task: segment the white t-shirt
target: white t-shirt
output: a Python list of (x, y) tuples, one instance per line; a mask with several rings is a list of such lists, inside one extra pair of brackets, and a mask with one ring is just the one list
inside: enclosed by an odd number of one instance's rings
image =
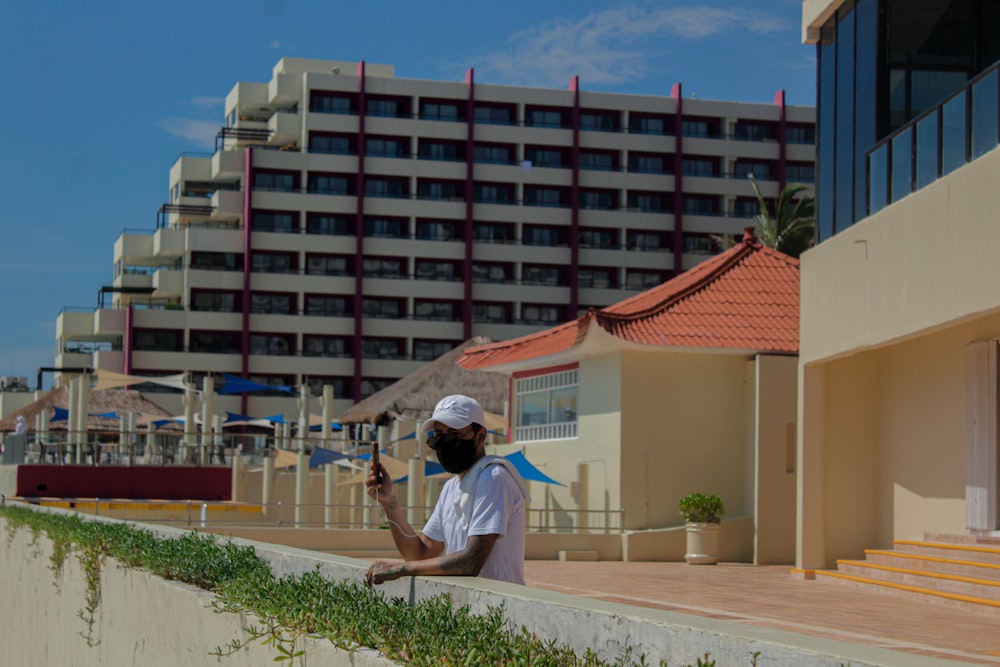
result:
[(478, 576), (524, 585), (523, 565), (525, 550), (525, 498), (517, 482), (503, 465), (489, 465), (479, 473), (474, 486), (470, 519), (467, 528), (463, 528), (459, 503), (461, 494), (459, 477), (455, 476), (446, 482), (431, 516), (423, 529), (424, 534), (434, 540), (445, 543), (445, 555), (461, 551), (465, 548), (469, 535), (500, 535)]

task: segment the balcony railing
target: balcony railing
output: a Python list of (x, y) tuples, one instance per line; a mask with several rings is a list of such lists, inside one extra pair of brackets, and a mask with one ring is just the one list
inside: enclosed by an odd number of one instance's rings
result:
[(941, 178), (997, 147), (1000, 136), (1000, 114), (1000, 61), (974, 78), (945, 100), (926, 111), (884, 139), (868, 152), (868, 211), (870, 215)]

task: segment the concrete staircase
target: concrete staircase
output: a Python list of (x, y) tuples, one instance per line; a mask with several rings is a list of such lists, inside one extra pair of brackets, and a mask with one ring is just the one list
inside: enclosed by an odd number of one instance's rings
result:
[(844, 583), (868, 589), (887, 591), (938, 604), (1000, 616), (1000, 538), (962, 535), (928, 535), (923, 541), (895, 540), (893, 550), (865, 550), (866, 560), (838, 560), (838, 570), (815, 570), (815, 576), (835, 579)]

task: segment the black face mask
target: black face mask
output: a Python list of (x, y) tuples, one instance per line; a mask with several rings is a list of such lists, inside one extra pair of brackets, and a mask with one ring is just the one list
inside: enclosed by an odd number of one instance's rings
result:
[(475, 439), (462, 439), (453, 431), (429, 437), (427, 443), (430, 448), (435, 451), (439, 462), (446, 471), (453, 474), (458, 474), (470, 468), (475, 461), (476, 449)]

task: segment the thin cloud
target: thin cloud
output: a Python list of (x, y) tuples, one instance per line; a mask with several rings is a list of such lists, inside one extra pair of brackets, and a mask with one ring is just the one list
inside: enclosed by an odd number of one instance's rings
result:
[(190, 104), (196, 107), (204, 109), (211, 109), (224, 106), (225, 98), (221, 97), (210, 97), (204, 96), (202, 97), (195, 97), (190, 100)]
[(581, 19), (561, 19), (519, 31), (509, 38), (510, 49), (486, 55), (476, 61), (476, 68), (491, 80), (522, 85), (563, 86), (573, 74), (578, 74), (589, 84), (615, 85), (640, 80), (646, 76), (649, 58), (663, 49), (668, 40), (689, 42), (734, 33), (768, 34), (790, 28), (786, 20), (744, 8), (715, 8), (695, 6), (658, 9), (626, 6), (591, 13)]
[(173, 136), (184, 139), (204, 148), (214, 148), (216, 135), (221, 124), (217, 121), (207, 121), (176, 117), (169, 117), (160, 121), (160, 127)]

